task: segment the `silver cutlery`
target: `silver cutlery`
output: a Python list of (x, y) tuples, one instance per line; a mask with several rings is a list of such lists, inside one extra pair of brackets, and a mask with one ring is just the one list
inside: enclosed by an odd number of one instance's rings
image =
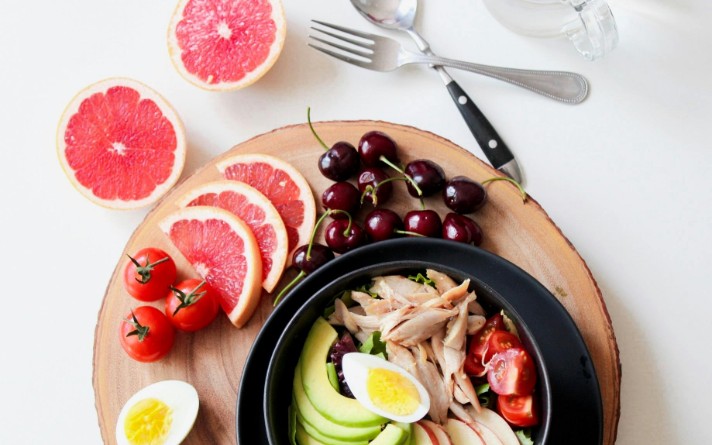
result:
[(404, 49), (398, 41), (390, 38), (319, 21), (311, 20), (316, 24), (339, 31), (339, 34), (315, 27), (310, 28), (333, 39), (329, 40), (310, 34), (311, 39), (320, 44), (308, 43), (311, 47), (336, 58), (366, 69), (385, 72), (392, 71), (409, 64), (426, 64), (451, 67), (477, 73), (513, 84), (558, 101), (573, 104), (579, 103), (584, 100), (588, 92), (588, 83), (584, 77), (576, 73), (561, 71), (528, 70), (490, 66), (412, 52)]

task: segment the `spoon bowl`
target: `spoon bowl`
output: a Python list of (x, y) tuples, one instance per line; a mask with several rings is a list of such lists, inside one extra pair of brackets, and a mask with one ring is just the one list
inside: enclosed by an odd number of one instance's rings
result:
[(404, 30), (413, 29), (415, 19), (417, 11), (417, 0), (351, 0), (352, 4), (360, 14), (364, 16), (369, 21), (379, 26), (387, 29)]

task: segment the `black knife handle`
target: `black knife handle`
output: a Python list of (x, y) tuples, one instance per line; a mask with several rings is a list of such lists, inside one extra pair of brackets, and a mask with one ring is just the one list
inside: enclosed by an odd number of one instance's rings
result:
[(494, 168), (498, 168), (515, 158), (505, 143), (488, 120), (479, 109), (474, 102), (456, 82), (453, 81), (445, 85), (471, 131), (483, 152)]

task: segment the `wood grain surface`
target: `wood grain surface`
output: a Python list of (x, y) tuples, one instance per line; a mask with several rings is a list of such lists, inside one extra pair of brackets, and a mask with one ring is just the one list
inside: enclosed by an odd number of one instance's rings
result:
[[(158, 228), (158, 221), (177, 208), (175, 202), (195, 185), (222, 178), (215, 167), (216, 162), (235, 153), (267, 153), (289, 161), (308, 179), (318, 203), (320, 194), (331, 182), (320, 174), (316, 163), (323, 150), (315, 140), (306, 124), (278, 129), (240, 144), (210, 162), (171, 191), (147, 216), (127, 242), (108, 285), (95, 330), (93, 385), (101, 433), (105, 443), (114, 444), (116, 421), (121, 407), (134, 392), (151, 383), (166, 379), (180, 379), (195, 385), (200, 397), (200, 411), (194, 428), (183, 444), (236, 444), (235, 412), (237, 392), (245, 359), (258, 332), (272, 310), (271, 296), (265, 294), (255, 315), (245, 327), (238, 330), (222, 315), (208, 328), (193, 334), (178, 333), (174, 347), (167, 357), (157, 363), (145, 364), (132, 361), (119, 346), (118, 327), (130, 309), (139, 305), (123, 288), (121, 272), (127, 261), (126, 255), (148, 246), (161, 247), (176, 259), (180, 278), (197, 277), (196, 273)], [(503, 181), (487, 184), (489, 200), (485, 207), (472, 216), (482, 227), (485, 239), (481, 247), (513, 262), (543, 283), (569, 311), (582, 334), (592, 356), (602, 392), (604, 415), (604, 444), (614, 444), (619, 419), (621, 370), (615, 335), (600, 291), (585, 262), (538, 203), (530, 197), (524, 204), (515, 186)], [(500, 174), (465, 150), (438, 136), (410, 127), (376, 121), (316, 122), (315, 128), (327, 145), (343, 139), (356, 145), (362, 133), (376, 129), (387, 133), (398, 143), (401, 162), (424, 158), (438, 162), (449, 176), (466, 175), (479, 182)], [(386, 206), (402, 214), (419, 204), (405, 192), (405, 184), (397, 183), (394, 199)], [(437, 197), (426, 199), (426, 205), (444, 215), (447, 209)], [(289, 272), (278, 289), (294, 274)]]

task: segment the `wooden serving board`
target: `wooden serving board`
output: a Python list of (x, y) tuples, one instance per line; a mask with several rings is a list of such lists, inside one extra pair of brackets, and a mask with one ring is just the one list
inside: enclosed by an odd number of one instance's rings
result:
[[(272, 310), (271, 296), (265, 294), (257, 312), (245, 327), (238, 330), (223, 316), (203, 331), (192, 334), (178, 333), (174, 347), (167, 357), (156, 363), (145, 364), (133, 361), (121, 349), (118, 338), (119, 325), (130, 309), (141, 305), (124, 291), (121, 276), (127, 256), (146, 246), (160, 247), (170, 253), (177, 262), (180, 278), (198, 276), (158, 228), (158, 222), (176, 208), (175, 201), (196, 185), (221, 178), (215, 166), (218, 161), (236, 153), (266, 153), (285, 159), (302, 172), (309, 182), (319, 203), (320, 193), (332, 183), (320, 174), (316, 163), (323, 150), (315, 140), (306, 124), (277, 129), (240, 144), (210, 162), (170, 192), (147, 216), (128, 241), (109, 283), (99, 315), (95, 333), (93, 382), (100, 427), (105, 443), (115, 443), (115, 427), (119, 411), (127, 399), (137, 390), (151, 383), (166, 379), (181, 379), (193, 384), (198, 391), (201, 405), (197, 421), (184, 444), (236, 444), (235, 412), (237, 392), (245, 360), (255, 337)], [(482, 247), (515, 263), (542, 282), (568, 310), (581, 332), (592, 356), (601, 387), (604, 413), (604, 444), (614, 444), (619, 417), (621, 369), (615, 335), (599, 288), (582, 258), (537, 202), (530, 197), (524, 204), (515, 186), (503, 181), (487, 184), (489, 200), (485, 207), (472, 216), (482, 226), (485, 237)], [(401, 162), (421, 158), (431, 159), (441, 164), (448, 177), (466, 175), (479, 182), (500, 174), (465, 150), (438, 136), (410, 127), (374, 121), (316, 123), (315, 129), (328, 144), (343, 140), (356, 144), (363, 133), (376, 129), (388, 133), (398, 144)], [(396, 183), (394, 198), (387, 206), (402, 215), (419, 204), (405, 192), (404, 184)], [(444, 215), (447, 211), (439, 197), (426, 199), (426, 205)], [(289, 271), (278, 290), (294, 273)]]

